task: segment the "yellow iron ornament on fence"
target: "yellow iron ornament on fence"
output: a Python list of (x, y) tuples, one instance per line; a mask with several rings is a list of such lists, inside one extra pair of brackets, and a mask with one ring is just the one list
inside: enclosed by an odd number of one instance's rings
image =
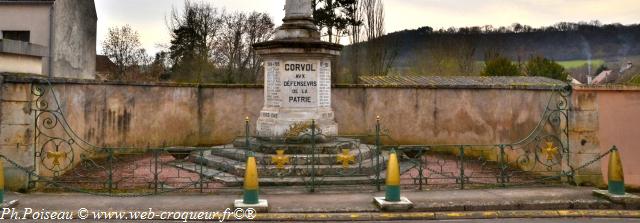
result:
[(350, 163), (356, 162), (355, 161), (355, 156), (351, 154), (349, 149), (342, 149), (342, 153), (337, 156), (337, 162), (342, 163), (342, 165), (345, 170), (349, 168)]
[(279, 149), (281, 150), (276, 150), (276, 156), (275, 154), (272, 158), (272, 163), (275, 164), (278, 169), (284, 169), (285, 165), (289, 164), (290, 160), (289, 162), (290, 157), (289, 156), (284, 154), (285, 152), (285, 150)]

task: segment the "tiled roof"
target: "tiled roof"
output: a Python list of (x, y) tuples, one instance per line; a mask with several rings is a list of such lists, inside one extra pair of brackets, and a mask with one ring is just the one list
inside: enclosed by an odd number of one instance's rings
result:
[(473, 76), (404, 76), (394, 75), (392, 76), (361, 76), (360, 79), (362, 84), (369, 85), (394, 87), (395, 86), (410, 86), (423, 87), (446, 88), (466, 88), (470, 87), (489, 88), (518, 88), (540, 88), (538, 87), (549, 88), (563, 87), (568, 84), (558, 80), (542, 77), (528, 77), (524, 76), (510, 77), (495, 77)]

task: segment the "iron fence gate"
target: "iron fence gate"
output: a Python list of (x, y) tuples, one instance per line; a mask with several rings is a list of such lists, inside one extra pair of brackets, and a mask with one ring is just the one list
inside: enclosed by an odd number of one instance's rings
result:
[(10, 163), (29, 174), (31, 188), (45, 190), (61, 190), (113, 196), (142, 196), (180, 191), (206, 193), (226, 189), (239, 190), (243, 181), (244, 165), (248, 152), (254, 153), (258, 162), (261, 186), (272, 187), (304, 188), (312, 192), (325, 187), (336, 189), (351, 186), (380, 190), (384, 183), (386, 160), (389, 150), (393, 149), (399, 152), (401, 173), (401, 187), (421, 190), (427, 188), (460, 188), (495, 187), (572, 182), (574, 173), (604, 157), (607, 153), (601, 155), (579, 167), (573, 167), (570, 162), (569, 137), (569, 107), (570, 87), (559, 89), (551, 93), (543, 114), (538, 124), (524, 139), (511, 143), (488, 145), (400, 145), (383, 126), (378, 116), (373, 134), (353, 136), (329, 136), (321, 133), (314, 122), (294, 124), (284, 137), (268, 139), (252, 136), (247, 119), (245, 134), (230, 144), (216, 147), (106, 148), (93, 145), (80, 137), (68, 123), (51, 83), (34, 84), (31, 89), (34, 98), (32, 108), (35, 132), (33, 146), (34, 168), (25, 168), (3, 156)]

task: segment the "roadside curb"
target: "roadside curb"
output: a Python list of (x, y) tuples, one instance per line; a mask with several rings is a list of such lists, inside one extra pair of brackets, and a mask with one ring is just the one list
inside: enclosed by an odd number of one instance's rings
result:
[(303, 213), (260, 213), (251, 221), (381, 221), (404, 220), (445, 220), (468, 219), (496, 219), (519, 218), (574, 218), (587, 217), (610, 218), (640, 218), (640, 210), (559, 210), (553, 211), (545, 210), (537, 211), (533, 210), (531, 211), (485, 211), (463, 212), (419, 212), (397, 213)]

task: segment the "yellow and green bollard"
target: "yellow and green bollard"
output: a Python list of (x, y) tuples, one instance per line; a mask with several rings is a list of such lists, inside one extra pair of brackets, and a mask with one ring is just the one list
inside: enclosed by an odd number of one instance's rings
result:
[(400, 167), (398, 158), (396, 150), (391, 150), (389, 154), (389, 158), (386, 172), (386, 176), (385, 197), (374, 197), (374, 202), (378, 207), (384, 211), (407, 211), (413, 207), (413, 203), (409, 199), (405, 197), (401, 197), (400, 176)]
[(4, 168), (4, 164), (1, 156), (0, 158), (0, 209), (5, 208), (10, 208), (15, 206), (18, 202), (18, 200), (12, 200), (5, 202), (4, 199), (4, 191), (5, 181)]
[(253, 152), (249, 152), (246, 167), (244, 179), (244, 184), (243, 203), (248, 204), (259, 204), (259, 188), (258, 175), (255, 157), (255, 155)]
[(614, 146), (610, 155), (608, 167), (608, 193), (615, 195), (626, 195), (625, 188), (623, 168), (620, 156), (617, 148)]
[(385, 198), (386, 201), (392, 202), (396, 202), (401, 200), (400, 193), (400, 169), (399, 165), (396, 151), (392, 150), (390, 153), (389, 158), (386, 175)]
[(605, 198), (609, 200), (614, 203), (616, 203), (634, 206), (640, 204), (640, 196), (635, 195), (630, 193), (626, 193), (625, 188), (623, 167), (620, 154), (616, 146), (612, 146), (614, 147), (610, 150), (609, 158), (608, 171), (608, 190), (594, 190), (593, 193), (594, 195)]
[(4, 165), (2, 160), (0, 157), (0, 204), (3, 204), (4, 202)]
[(258, 212), (268, 212), (268, 204), (267, 200), (263, 199), (259, 199), (259, 182), (257, 165), (254, 151), (253, 153), (251, 150), (247, 155), (247, 160), (244, 179), (243, 188), (243, 199), (235, 200), (234, 205), (235, 208), (251, 208)]

